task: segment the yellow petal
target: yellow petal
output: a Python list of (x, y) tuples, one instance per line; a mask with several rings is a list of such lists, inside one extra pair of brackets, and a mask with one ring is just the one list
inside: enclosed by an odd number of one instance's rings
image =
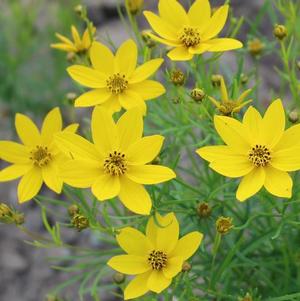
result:
[(102, 88), (106, 87), (106, 80), (107, 78), (105, 74), (91, 68), (79, 65), (74, 65), (67, 68), (67, 71), (73, 80), (77, 81), (79, 83), (84, 86), (92, 88)]
[(207, 41), (205, 41), (206, 46), (207, 44), (208, 51), (213, 52), (219, 52), (231, 50), (238, 49), (243, 47), (243, 44), (239, 41), (235, 39), (229, 38), (216, 38), (218, 39), (214, 39)]
[(100, 154), (96, 149), (95, 145), (90, 142), (82, 137), (76, 134), (69, 132), (64, 131), (59, 133), (55, 134), (55, 140), (56, 144), (60, 150), (69, 155), (71, 154), (71, 157), (78, 158), (80, 158), (84, 160), (90, 160), (98, 162), (101, 158)]
[(119, 255), (111, 258), (107, 263), (110, 267), (119, 272), (122, 273), (126, 274), (131, 275), (141, 274), (147, 272), (151, 268), (147, 261), (147, 257), (138, 256), (134, 255)]
[(248, 136), (249, 141), (253, 144), (263, 144), (261, 132), (262, 128), (261, 129), (262, 118), (260, 114), (254, 107), (250, 106), (245, 113), (243, 119), (243, 123), (246, 129)]
[(172, 179), (176, 177), (176, 175), (171, 169), (164, 166), (156, 165), (140, 165), (136, 166), (130, 166), (126, 174), (128, 178), (137, 183), (142, 184), (156, 184), (171, 180)]
[(91, 187), (96, 180), (99, 176), (99, 175), (103, 174), (103, 170), (100, 164), (95, 164), (95, 161), (81, 160), (70, 160), (63, 165), (60, 170), (60, 175), (64, 182), (74, 187), (83, 188), (87, 188)]
[(179, 225), (176, 217), (174, 213), (170, 213), (164, 216), (162, 216), (156, 213), (155, 220), (153, 216), (149, 219), (146, 230), (146, 235), (152, 243), (156, 248), (163, 251), (168, 254), (173, 251), (178, 241), (179, 233)]
[(67, 44), (57, 43), (49, 45), (51, 46), (51, 48), (57, 49), (68, 52), (75, 52), (77, 51), (76, 47), (72, 45), (72, 46)]
[(23, 143), (24, 144), (28, 146), (35, 146), (41, 143), (41, 136), (39, 131), (35, 124), (32, 121), (32, 120), (25, 115), (18, 113), (17, 112), (15, 119), (15, 124), (16, 130), (20, 139)]
[(75, 43), (77, 45), (81, 44), (81, 39), (79, 34), (76, 28), (74, 28), (76, 27), (72, 25), (71, 28), (72, 36)]
[(172, 280), (165, 277), (162, 271), (153, 270), (148, 280), (147, 285), (149, 289), (150, 290), (157, 293), (160, 293), (170, 285)]
[(120, 179), (121, 189), (119, 195), (119, 197), (121, 201), (124, 205), (126, 207), (131, 211), (135, 213), (145, 215), (149, 215), (152, 205), (151, 199), (148, 193), (144, 187), (142, 185), (135, 183), (124, 176), (123, 175)]
[(210, 4), (208, 0), (196, 0), (192, 5), (188, 11), (188, 15), (191, 25), (196, 26), (203, 30), (209, 22), (210, 21), (211, 13), (211, 9)]
[(142, 138), (143, 128), (143, 120), (142, 115), (139, 109), (134, 108), (127, 111), (120, 117), (117, 123), (117, 129), (118, 135), (120, 142), (120, 149), (125, 153), (129, 146)]
[(119, 142), (116, 124), (115, 123), (110, 112), (100, 106), (94, 108), (92, 115), (91, 127), (93, 140), (96, 146), (98, 151), (104, 156), (108, 156), (110, 152), (118, 150)]
[(120, 74), (125, 75), (126, 78), (129, 78), (132, 74), (135, 69), (137, 61), (137, 47), (134, 41), (130, 39), (126, 41), (118, 48), (116, 55), (115, 60), (117, 70)]
[(280, 150), (287, 149), (295, 147), (300, 146), (300, 138), (299, 140), (300, 134), (300, 124), (293, 126), (286, 130), (283, 134), (281, 138), (274, 148), (274, 151), (278, 151)]
[(271, 153), (271, 160), (270, 164), (275, 168), (284, 171), (295, 171), (300, 169), (300, 146), (281, 150)]
[(189, 53), (194, 54), (201, 54), (207, 51), (209, 51), (209, 50), (211, 46), (211, 45), (207, 43), (209, 42), (202, 43), (204, 42), (202, 42), (197, 45), (193, 47), (189, 47), (188, 49)]
[(33, 166), (29, 164), (23, 165), (18, 164), (14, 164), (5, 168), (0, 171), (0, 182), (2, 182), (14, 180), (22, 176), (28, 172), (32, 167)]
[(51, 162), (50, 163), (43, 167), (42, 170), (42, 176), (45, 183), (48, 187), (50, 189), (54, 191), (59, 194), (61, 193), (63, 184), (61, 177), (60, 179), (58, 168), (55, 163)]
[(53, 135), (58, 132), (62, 130), (62, 118), (60, 110), (58, 106), (50, 111), (44, 119), (41, 131), (41, 135), (43, 142), (43, 143), (47, 145), (51, 143), (53, 139)]
[(121, 109), (122, 108), (120, 104), (118, 95), (116, 95), (112, 94), (109, 99), (102, 104), (101, 103), (101, 107), (105, 108), (106, 110), (112, 114), (116, 112), (119, 112)]
[(120, 181), (118, 176), (113, 176), (103, 173), (105, 174), (100, 175), (95, 181), (92, 186), (92, 193), (96, 196), (98, 200), (102, 201), (116, 197), (119, 194), (120, 190)]
[(164, 137), (159, 135), (154, 135), (152, 136), (144, 137), (140, 139), (131, 145), (128, 149), (126, 153), (126, 157), (130, 165), (140, 165), (145, 164), (154, 160), (161, 150), (164, 139)]
[(144, 15), (149, 23), (153, 30), (163, 38), (170, 40), (176, 41), (177, 39), (177, 35), (176, 31), (171, 24), (170, 26), (169, 23), (163, 19), (159, 17), (153, 13), (149, 11), (144, 11)]
[(174, 41), (163, 39), (151, 33), (148, 33), (148, 36), (155, 41), (156, 41), (163, 44), (170, 46), (174, 46), (178, 47), (182, 44), (181, 43), (180, 41)]
[(221, 78), (221, 84), (220, 88), (221, 92), (221, 98), (223, 102), (227, 101), (229, 100), (228, 95), (227, 89), (225, 83), (223, 76)]
[(180, 27), (184, 25), (189, 24), (189, 21), (185, 10), (179, 2), (175, 0), (160, 0), (158, 5), (159, 13), (162, 19), (167, 22), (171, 27), (172, 25), (172, 29), (177, 31)]
[(152, 245), (146, 236), (139, 231), (131, 227), (126, 227), (120, 230), (122, 231), (116, 237), (118, 243), (123, 250), (127, 253), (133, 255), (145, 256), (153, 250), (153, 246)]
[(193, 54), (189, 52), (189, 49), (185, 47), (181, 46), (182, 47), (177, 47), (168, 52), (167, 55), (171, 60), (178, 61), (183, 61), (190, 60), (193, 58)]
[(166, 90), (165, 89), (163, 85), (156, 81), (150, 80), (146, 80), (135, 84), (130, 85), (129, 88), (133, 90), (133, 91), (141, 96), (143, 100), (146, 100), (155, 98), (160, 96), (165, 93)]
[(101, 88), (93, 90), (92, 90), (82, 94), (75, 100), (75, 102), (74, 106), (77, 107), (86, 107), (95, 106), (103, 103), (107, 101), (111, 96), (111, 92), (105, 88)]
[(209, 22), (206, 27), (205, 26), (204, 32), (202, 35), (202, 40), (206, 41), (218, 35), (219, 33), (223, 28), (226, 22), (228, 14), (229, 6), (230, 5), (224, 5), (217, 9), (217, 10), (212, 16)]
[(204, 159), (210, 162), (215, 161), (219, 161), (223, 159), (225, 157), (231, 156), (235, 156), (235, 155), (232, 149), (229, 147), (225, 145), (219, 145), (215, 146), (210, 146), (202, 147), (197, 150), (196, 151), (197, 154)]
[(110, 75), (114, 73), (114, 56), (110, 49), (103, 44), (98, 42), (93, 42), (89, 53), (90, 53), (90, 57), (92, 64), (93, 67), (103, 73)]
[(73, 44), (73, 42), (69, 39), (62, 35), (58, 33), (55, 33), (55, 36), (64, 43), (69, 44), (71, 47)]
[(26, 202), (27, 201), (31, 199), (37, 195), (41, 188), (43, 181), (41, 169), (37, 167), (34, 167), (26, 173), (21, 179), (18, 186), (18, 198), (20, 203)]
[(182, 271), (183, 259), (183, 258), (179, 256), (177, 257), (171, 257), (170, 259), (168, 255), (167, 266), (162, 270), (165, 277), (169, 279), (173, 278), (174, 277), (179, 273)]
[(133, 73), (131, 77), (129, 79), (129, 84), (132, 84), (144, 81), (154, 73), (155, 73), (164, 61), (163, 59), (157, 58), (159, 59), (154, 59), (147, 62), (137, 68), (136, 69)]
[(184, 236), (180, 239), (178, 241), (176, 245), (174, 250), (168, 255), (171, 257), (179, 257), (183, 259), (181, 260), (186, 260), (192, 256), (197, 250), (199, 247), (201, 243), (203, 238), (203, 234), (199, 232), (195, 231)]
[[(91, 39), (90, 35), (89, 30), (90, 29), (86, 28), (82, 36), (82, 43), (85, 49), (88, 49), (91, 45)], [(91, 31), (92, 35), (94, 35), (96, 29), (93, 27)]]
[(276, 145), (276, 144), (281, 138), (283, 134), (285, 126), (285, 115), (281, 100), (277, 99), (277, 100), (273, 101), (271, 105), (268, 108), (263, 118), (262, 123), (262, 132), (261, 134), (264, 141), (266, 145), (270, 148), (271, 148)]
[(75, 124), (70, 124), (69, 126), (65, 127), (63, 131), (74, 133), (76, 133), (77, 129), (78, 131), (79, 124), (77, 123), (73, 123)]
[(140, 95), (133, 90), (130, 89), (129, 91), (129, 89), (119, 95), (119, 101), (122, 107), (126, 109), (127, 110), (129, 110), (133, 108), (139, 108), (140, 112), (142, 112), (142, 114), (145, 114), (146, 110), (146, 106), (145, 102)]
[(124, 291), (124, 300), (132, 299), (137, 298), (147, 293), (149, 289), (148, 290), (147, 283), (148, 279), (151, 273), (151, 271), (148, 271), (148, 272), (141, 274), (137, 275), (127, 286)]
[(267, 190), (272, 194), (276, 196), (281, 197), (290, 198), (292, 195), (292, 190), (293, 182), (290, 176), (287, 172), (276, 169), (271, 166), (266, 166), (265, 168), (266, 176), (264, 185)]
[(30, 153), (28, 148), (20, 144), (14, 142), (8, 141), (0, 141), (0, 157), (1, 159), (11, 163), (17, 163), (24, 164), (29, 163), (31, 162), (30, 157)]
[(220, 136), (223, 140), (228, 146), (232, 147), (236, 153), (247, 154), (251, 146), (247, 139), (247, 133), (244, 125), (239, 122), (233, 118), (224, 116), (218, 116), (216, 115), (214, 119), (214, 124), (217, 131)]
[(255, 194), (261, 189), (264, 184), (265, 180), (265, 171), (263, 167), (259, 167), (255, 168), (248, 174), (244, 177), (243, 178), (240, 183), (238, 189), (236, 193), (236, 196), (239, 201), (244, 201), (249, 198)]
[(209, 166), (211, 168), (217, 172), (225, 176), (234, 178), (239, 177), (245, 176), (246, 175), (253, 170), (254, 166), (248, 159), (248, 157), (246, 156), (234, 155), (236, 156), (225, 156), (221, 159), (216, 160), (210, 163)]

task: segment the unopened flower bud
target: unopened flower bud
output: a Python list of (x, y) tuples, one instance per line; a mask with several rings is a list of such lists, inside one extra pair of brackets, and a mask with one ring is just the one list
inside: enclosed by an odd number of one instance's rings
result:
[(83, 12), (83, 8), (84, 9), (82, 5), (79, 4), (75, 6), (74, 9), (75, 13), (79, 15), (80, 16), (81, 16)]
[(170, 79), (173, 84), (178, 86), (182, 86), (184, 84), (185, 80), (185, 76), (184, 72), (179, 69), (175, 69), (177, 70), (173, 70), (170, 75)]
[(68, 212), (71, 217), (75, 216), (74, 215), (79, 213), (79, 207), (75, 204), (73, 204), (68, 207)]
[(198, 216), (202, 218), (206, 218), (210, 216), (211, 214), (212, 209), (211, 208), (208, 204), (209, 203), (203, 202), (198, 205), (197, 210)]
[(187, 272), (191, 270), (192, 267), (191, 264), (186, 261), (185, 260), (182, 266), (182, 270), (183, 272)]
[(136, 14), (141, 11), (142, 8), (144, 3), (144, 0), (126, 0), (126, 3), (131, 14), (135, 15)]
[(4, 203), (0, 203), (0, 218), (3, 217), (7, 216), (12, 214), (12, 212), (10, 208)]
[(288, 116), (288, 118), (291, 123), (297, 123), (299, 120), (299, 115), (297, 111), (295, 109), (294, 111), (290, 112)]
[(116, 284), (120, 284), (124, 282), (126, 277), (125, 276), (124, 274), (117, 272), (113, 275), (113, 279)]
[(274, 26), (273, 33), (274, 35), (277, 39), (282, 40), (286, 37), (288, 33), (286, 27), (283, 25), (277, 24)]
[(66, 99), (71, 102), (72, 102), (77, 98), (77, 94), (73, 92), (68, 92), (66, 95)]
[(213, 74), (211, 77), (211, 82), (214, 87), (219, 87), (221, 85), (222, 75), (218, 74)]
[(148, 34), (153, 32), (150, 30), (143, 30), (141, 33), (142, 38), (144, 42), (148, 48), (152, 48), (155, 47), (156, 43), (151, 37), (151, 36)]
[(79, 232), (89, 227), (89, 222), (88, 218), (80, 214), (75, 214), (72, 218), (71, 223), (72, 221), (72, 224)]
[(265, 47), (265, 45), (260, 39), (256, 38), (248, 42), (248, 50), (252, 56), (257, 56), (261, 54)]
[(205, 96), (205, 92), (202, 89), (194, 88), (191, 92), (190, 94), (194, 101), (197, 102), (202, 102), (202, 100), (203, 100)]
[(0, 203), (0, 222), (7, 224), (13, 224), (20, 225), (24, 223), (25, 222), (25, 218), (23, 213), (21, 212), (19, 212), (5, 204), (6, 203)]
[(240, 77), (241, 84), (243, 85), (247, 84), (247, 83), (249, 79), (247, 75), (243, 73), (242, 73)]
[(232, 220), (232, 218), (228, 217), (224, 217), (222, 216), (218, 218), (216, 222), (216, 228), (217, 232), (223, 235), (227, 234), (233, 227)]

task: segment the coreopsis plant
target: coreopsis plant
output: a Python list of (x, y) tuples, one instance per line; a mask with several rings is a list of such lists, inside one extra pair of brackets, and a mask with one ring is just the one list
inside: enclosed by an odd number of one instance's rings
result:
[(89, 33), (89, 28), (86, 28), (81, 38), (80, 35), (78, 31), (74, 25), (72, 25), (71, 28), (72, 37), (73, 41), (66, 37), (58, 33), (55, 34), (56, 36), (60, 41), (59, 43), (53, 43), (50, 45), (51, 47), (62, 51), (79, 54), (87, 52), (91, 46), (91, 45), (93, 41), (93, 36), (94, 36), (96, 32), (96, 28), (92, 26)]
[(195, 0), (187, 12), (177, 0), (159, 0), (158, 7), (159, 17), (150, 11), (144, 11), (144, 15), (152, 28), (159, 36), (149, 33), (149, 36), (153, 39), (172, 48), (168, 53), (169, 58), (176, 61), (180, 61), (191, 60), (195, 54), (201, 54), (205, 52), (218, 52), (231, 50), (240, 48), (244, 45), (239, 41), (232, 38), (221, 38), (217, 37), (223, 28), (228, 16), (229, 5), (226, 4), (220, 7), (212, 14), (209, 0)]
[(123, 228), (116, 237), (118, 243), (127, 254), (115, 256), (109, 260), (107, 264), (119, 272), (130, 275), (136, 275), (136, 277), (129, 283), (124, 292), (124, 300), (136, 298), (146, 294), (149, 290), (159, 294), (171, 284), (173, 278), (182, 271), (184, 261), (190, 258), (197, 250), (203, 238), (203, 234), (197, 231), (189, 233), (179, 239), (179, 223), (174, 213), (170, 213), (164, 216), (157, 214), (149, 219), (146, 229), (146, 235), (131, 227)]
[(0, 171), (0, 182), (4, 182), (14, 180), (21, 177), (18, 187), (18, 198), (20, 203), (30, 200), (38, 194), (42, 186), (43, 182), (52, 190), (57, 193), (61, 192), (63, 184), (62, 180), (59, 174), (59, 166), (70, 159), (68, 155), (60, 151), (54, 141), (54, 135), (59, 132), (75, 133), (79, 124), (73, 124), (62, 130), (62, 117), (59, 108), (55, 108), (48, 113), (44, 120), (40, 132), (31, 119), (22, 114), (17, 114), (15, 120), (15, 127), (21, 143), (9, 141), (0, 141), (0, 158), (12, 164)]
[(226, 145), (210, 146), (202, 147), (196, 151), (201, 157), (210, 162), (209, 167), (223, 175), (235, 178), (243, 177), (239, 185), (236, 195), (238, 200), (244, 201), (258, 192), (263, 186), (272, 194), (279, 197), (291, 198), (292, 194), (292, 188), (293, 182), (291, 177), (288, 172), (295, 171), (300, 169), (300, 148), (296, 141), (300, 134), (300, 130), (299, 126), (293, 126), (285, 131), (285, 114), (281, 100), (277, 98), (268, 108), (263, 117), (260, 114), (254, 107), (250, 107), (245, 114), (242, 122), (232, 118), (224, 116), (215, 116), (214, 123), (216, 130)]
[(163, 85), (156, 81), (147, 79), (156, 72), (163, 62), (161, 58), (150, 60), (140, 66), (137, 67), (138, 50), (134, 41), (130, 39), (125, 42), (120, 46), (115, 55), (111, 51), (107, 46), (98, 42), (94, 42), (90, 50), (90, 58), (92, 65), (91, 67), (76, 65), (71, 66), (67, 70), (70, 76), (76, 81), (82, 85), (93, 89), (81, 95), (75, 101), (75, 107), (86, 107), (100, 105), (113, 112), (118, 112), (122, 108), (128, 109), (138, 107), (145, 113), (146, 109), (145, 101), (151, 99), (155, 98), (161, 95), (166, 91)]
[(152, 206), (151, 198), (142, 184), (158, 184), (169, 180), (175, 177), (175, 173), (169, 168), (163, 166), (148, 164), (156, 158), (162, 147), (164, 137), (160, 135), (155, 135), (142, 137), (143, 131), (143, 123), (142, 114), (138, 107), (127, 111), (120, 118), (117, 123), (115, 123), (110, 112), (104, 108), (99, 106), (94, 109), (91, 122), (91, 127), (93, 142), (92, 143), (80, 136), (72, 133), (58, 133), (55, 140), (59, 148), (67, 154), (71, 154), (75, 159), (67, 163), (62, 167), (61, 176), (64, 182), (75, 187), (84, 188), (91, 187), (92, 193), (96, 196), (98, 200), (103, 201), (118, 196), (125, 207), (134, 212), (140, 214), (149, 214)]

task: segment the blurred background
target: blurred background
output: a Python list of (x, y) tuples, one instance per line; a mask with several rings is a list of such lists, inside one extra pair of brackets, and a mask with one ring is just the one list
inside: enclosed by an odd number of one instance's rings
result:
[[(89, 18), (97, 28), (97, 39), (104, 42), (110, 38), (117, 46), (131, 34), (118, 17), (117, 2), (122, 6), (122, 1), (112, 0), (87, 0), (82, 2), (69, 0), (0, 0), (0, 140), (15, 139), (14, 124), (14, 116), (16, 112), (21, 112), (32, 116), (36, 122), (40, 122), (47, 111), (55, 106), (61, 107), (67, 120), (74, 119), (74, 112), (67, 104), (67, 92), (76, 92), (76, 88), (69, 78), (65, 70), (68, 65), (65, 54), (49, 47), (51, 43), (56, 42), (55, 31), (70, 37), (70, 24), (74, 24), (83, 32), (84, 25), (72, 8), (79, 3), (87, 6)], [(27, 235), (12, 226), (0, 224), (0, 301), (37, 301), (44, 300), (51, 289), (68, 278), (68, 274), (50, 268), (51, 264), (46, 260), (50, 257), (62, 256), (69, 251), (60, 249), (36, 249), (23, 241), (29, 239)], [(239, 34), (239, 38), (247, 45), (247, 41), (251, 36), (271, 40), (273, 22), (267, 18), (261, 9), (266, 1), (260, 0), (245, 1), (241, 0), (231, 0), (234, 17), (245, 16), (245, 22)], [(42, 235), (44, 231), (39, 208), (34, 202), (28, 202), (21, 206), (17, 206), (16, 193), (16, 182), (0, 183), (0, 201), (12, 204), (26, 213), (26, 225), (29, 229)], [(273, 91), (277, 90), (279, 80), (275, 73), (270, 71), (270, 66), (274, 64), (275, 57), (266, 54), (261, 58), (259, 70), (262, 80), (260, 89), (261, 101), (269, 101)], [(93, 246), (94, 242), (84, 231), (79, 233), (71, 229), (64, 234), (65, 239), (70, 243), (76, 245), (89, 245)], [(62, 297), (73, 301), (79, 300), (76, 290), (69, 289)], [(222, 59), (223, 63), (231, 66), (233, 53), (228, 52)], [(156, 10), (157, 0), (147, 0), (144, 7)], [(148, 27), (141, 13), (137, 18), (142, 29)], [(258, 28), (251, 27), (247, 21), (255, 17), (258, 21)], [(249, 53), (245, 64), (251, 67), (255, 62)], [(222, 5), (224, 1), (211, 0), (211, 4), (215, 6)], [(84, 117), (84, 111), (78, 109), (77, 120)], [(104, 296), (104, 300), (116, 300)], [(4, 166), (0, 160), (0, 168)], [(185, 3), (189, 1), (179, 1)]]

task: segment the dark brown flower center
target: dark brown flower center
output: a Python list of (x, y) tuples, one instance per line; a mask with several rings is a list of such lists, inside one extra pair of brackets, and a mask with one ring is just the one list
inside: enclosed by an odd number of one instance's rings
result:
[(265, 166), (270, 162), (271, 158), (270, 151), (266, 146), (257, 144), (253, 147), (252, 148), (249, 153), (249, 161), (253, 163), (256, 167)]
[(40, 146), (38, 145), (37, 147), (30, 152), (30, 158), (36, 166), (41, 167), (45, 166), (52, 160), (52, 156), (47, 147)]
[(166, 267), (167, 263), (167, 254), (162, 251), (160, 251), (152, 250), (148, 257), (148, 262), (151, 266), (153, 270), (160, 270), (165, 267)]
[(107, 87), (111, 93), (115, 94), (119, 94), (121, 93), (128, 88), (128, 82), (126, 79), (125, 75), (122, 75), (118, 73), (116, 74), (114, 74), (109, 77), (106, 82), (107, 83)]
[(126, 171), (127, 169), (125, 157), (125, 154), (115, 151), (111, 153), (109, 153), (109, 156), (105, 159), (104, 164), (104, 171), (109, 174), (113, 176), (118, 176), (123, 175)]
[(188, 27), (184, 27), (181, 32), (179, 38), (182, 43), (187, 47), (190, 47), (198, 45), (200, 42), (200, 33), (198, 29), (199, 28), (191, 27), (190, 27), (186, 26)]

